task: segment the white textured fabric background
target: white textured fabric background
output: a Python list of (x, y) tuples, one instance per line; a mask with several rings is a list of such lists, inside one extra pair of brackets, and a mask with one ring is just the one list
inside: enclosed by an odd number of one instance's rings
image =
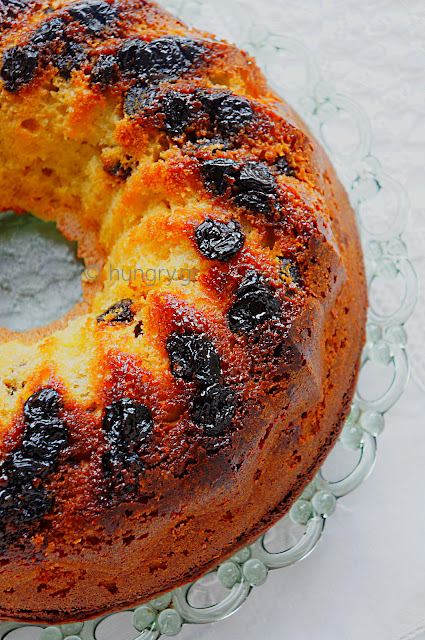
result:
[[(386, 430), (379, 440), (378, 460), (373, 474), (360, 489), (340, 501), (336, 512), (327, 524), (324, 537), (312, 554), (296, 566), (272, 572), (266, 584), (255, 591), (241, 610), (228, 620), (205, 627), (187, 628), (181, 633), (182, 640), (308, 640), (425, 640), (425, 511), (423, 497), (425, 474), (425, 345), (424, 331), (425, 296), (422, 291), (415, 315), (409, 323), (409, 351), (413, 369), (410, 383), (404, 396), (388, 416)], [(389, 174), (400, 181), (409, 192), (412, 211), (405, 239), (421, 282), (425, 267), (425, 1), (419, 0), (242, 0), (248, 12), (256, 12), (260, 22), (273, 32), (283, 31), (301, 40), (313, 50), (325, 79), (341, 93), (345, 93), (362, 105), (371, 120), (374, 137), (373, 151)]]
[[(424, 503), (425, 457), (425, 293), (421, 292), (415, 314), (409, 323), (409, 353), (412, 364), (412, 375), (406, 393), (387, 417), (386, 428), (378, 440), (378, 460), (371, 477), (355, 492), (340, 500), (335, 514), (329, 519), (323, 538), (313, 553), (295, 566), (271, 572), (265, 585), (256, 589), (239, 612), (227, 620), (211, 625), (184, 628), (179, 638), (189, 640), (425, 640), (425, 507)], [(323, 76), (328, 83), (360, 104), (367, 112), (373, 129), (374, 143), (372, 151), (389, 175), (399, 180), (408, 191), (413, 208), (405, 238), (421, 284), (425, 279), (425, 0), (238, 0), (246, 6), (247, 15), (256, 12), (256, 20), (272, 32), (289, 34), (305, 43), (314, 52)], [(118, 640), (122, 631), (117, 622), (102, 633), (102, 640)], [(29, 640), (30, 632), (27, 627), (18, 637)], [(218, 0), (207, 0), (216, 11)]]

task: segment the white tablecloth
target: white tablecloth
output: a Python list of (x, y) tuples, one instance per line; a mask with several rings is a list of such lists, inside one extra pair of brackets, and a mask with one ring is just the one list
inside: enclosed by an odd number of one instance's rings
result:
[[(360, 489), (340, 501), (336, 512), (329, 520), (323, 538), (314, 552), (297, 566), (273, 572), (264, 586), (257, 588), (241, 611), (225, 621), (207, 627), (185, 628), (181, 640), (308, 640), (425, 640), (425, 512), (423, 494), (425, 482), (425, 343), (424, 333), (425, 297), (422, 293), (415, 315), (409, 323), (409, 351), (412, 364), (412, 376), (406, 393), (388, 416), (386, 430), (379, 439), (378, 461), (373, 474)], [(248, 11), (255, 10), (266, 26), (275, 32), (281, 30), (305, 42), (315, 53), (317, 61), (327, 81), (362, 105), (369, 115), (374, 133), (373, 153), (379, 158), (385, 170), (407, 188), (411, 200), (412, 212), (405, 239), (419, 275), (425, 272), (425, 31), (425, 3), (421, 0), (242, 0)]]
[[(373, 474), (357, 491), (339, 501), (336, 513), (329, 519), (323, 538), (314, 552), (297, 566), (272, 572), (264, 586), (257, 588), (242, 609), (228, 620), (203, 627), (186, 627), (180, 637), (184, 640), (386, 640), (425, 640), (425, 512), (423, 494), (425, 475), (425, 343), (424, 336), (425, 296), (421, 294), (415, 315), (409, 323), (409, 349), (412, 366), (412, 376), (406, 393), (388, 416), (386, 429), (379, 439), (378, 460)], [(408, 190), (412, 206), (412, 214), (405, 236), (412, 259), (420, 275), (425, 272), (425, 171), (425, 1), (421, 0), (242, 0), (248, 12), (256, 11), (261, 22), (272, 31), (290, 34), (307, 44), (313, 51), (324, 76), (329, 83), (361, 104), (371, 120), (375, 140), (373, 151), (389, 174), (399, 180)], [(119, 628), (102, 629), (100, 640), (117, 640)], [(25, 629), (26, 640), (37, 637), (40, 631)]]

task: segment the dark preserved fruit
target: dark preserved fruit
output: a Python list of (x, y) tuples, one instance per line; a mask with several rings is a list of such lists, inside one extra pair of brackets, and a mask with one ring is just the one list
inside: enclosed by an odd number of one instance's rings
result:
[(249, 333), (256, 329), (267, 321), (277, 317), (280, 307), (279, 301), (274, 296), (272, 291), (262, 280), (258, 273), (249, 271), (238, 290), (236, 300), (230, 309), (228, 315), (229, 325), (232, 331), (236, 333)]
[(109, 450), (104, 452), (102, 458), (102, 468), (110, 483), (112, 489), (119, 487), (123, 498), (127, 495), (134, 495), (138, 489), (137, 478), (144, 469), (144, 465), (137, 452), (141, 445), (146, 442), (153, 430), (153, 420), (150, 410), (143, 404), (128, 398), (123, 398), (106, 407), (102, 425), (106, 440), (112, 445)]
[(208, 186), (218, 195), (223, 195), (235, 182), (237, 178), (239, 170), (239, 164), (232, 160), (227, 158), (217, 158), (217, 159), (206, 161), (202, 167), (202, 172)]
[(196, 58), (202, 51), (202, 47), (193, 41), (188, 39), (173, 37), (164, 37), (146, 43), (141, 40), (130, 40), (121, 47), (117, 54), (120, 67), (123, 71), (135, 72), (141, 80), (148, 82), (159, 82), (167, 80), (175, 80), (182, 76), (190, 67)]
[(57, 391), (53, 389), (47, 388), (39, 391), (32, 395), (26, 403), (24, 408), (25, 424), (25, 429), (22, 441), (22, 450), (25, 455), (35, 460), (54, 462), (59, 454), (68, 445), (68, 430), (63, 420), (59, 418), (58, 414), (61, 407), (61, 400)]
[(275, 161), (274, 166), (277, 171), (280, 175), (285, 175), (293, 177), (295, 174), (295, 170), (293, 166), (289, 163), (288, 159), (284, 156), (282, 156)]
[(68, 432), (63, 422), (56, 418), (47, 420), (36, 420), (26, 429), (24, 438), (22, 444), (24, 453), (34, 459), (54, 461), (58, 455), (68, 445)]
[(267, 215), (280, 210), (280, 205), (278, 195), (278, 186), (274, 175), (265, 164), (253, 160), (240, 165), (228, 158), (218, 158), (203, 163), (202, 172), (206, 185), (217, 195), (224, 195), (227, 191), (229, 196), (235, 204), (252, 212)]
[[(208, 92), (201, 90), (191, 92), (181, 91), (174, 89), (164, 92), (158, 89), (148, 89), (148, 82), (156, 81), (152, 76), (154, 67), (150, 67), (148, 81), (140, 70), (140, 57), (147, 45), (140, 47), (137, 41), (131, 41), (120, 50), (118, 58), (125, 61), (125, 66), (139, 66), (139, 84), (131, 88), (126, 97), (124, 109), (126, 113), (132, 116), (137, 115), (143, 115), (154, 118), (153, 122), (157, 127), (160, 121), (166, 133), (172, 137), (179, 136), (186, 132), (192, 142), (200, 138), (219, 138), (223, 144), (237, 133), (254, 117), (251, 106), (247, 100), (234, 96), (229, 92)], [(231, 120), (230, 115), (231, 110), (230, 105), (234, 106), (235, 110)], [(160, 116), (161, 121), (155, 116)], [(177, 42), (173, 42), (174, 48)], [(185, 131), (190, 128), (190, 132)]]
[(53, 388), (44, 388), (34, 393), (26, 402), (24, 408), (25, 428), (21, 448), (9, 454), (2, 463), (0, 482), (2, 489), (0, 493), (0, 531), (4, 532), (7, 526), (15, 526), (33, 522), (41, 518), (50, 510), (53, 500), (39, 483), (55, 470), (59, 454), (68, 444), (68, 430), (66, 424), (59, 416), (62, 403), (59, 393)]
[(39, 419), (46, 419), (56, 417), (60, 411), (61, 405), (61, 397), (57, 390), (50, 388), (43, 388), (33, 394), (26, 402), (24, 406), (24, 415), (27, 423)]
[(128, 323), (132, 321), (134, 317), (134, 314), (131, 309), (133, 302), (131, 299), (123, 299), (113, 305), (102, 314), (97, 317), (97, 322), (102, 323), (104, 322), (110, 324)]
[(1, 73), (1, 77), (5, 84), (5, 88), (9, 91), (13, 92), (20, 88), (31, 81), (37, 68), (38, 62), (38, 52), (30, 45), (16, 46), (6, 51), (3, 56)]
[(201, 90), (197, 90), (195, 93), (196, 98), (200, 101), (203, 107), (206, 112), (210, 117), (212, 121), (216, 122), (217, 120), (219, 110), (221, 105), (225, 99), (232, 95), (230, 91), (220, 91), (212, 90), (208, 91), (203, 89)]
[(245, 238), (240, 225), (237, 221), (231, 220), (227, 222), (208, 218), (196, 229), (195, 238), (200, 252), (209, 259), (224, 262), (231, 260), (240, 250), (244, 244)]
[(58, 455), (68, 445), (68, 432), (63, 422), (58, 418), (51, 418), (46, 420), (42, 419), (34, 420), (31, 424), (27, 426), (22, 444), (23, 450), (27, 455), (35, 459), (54, 461)]
[(143, 86), (137, 86), (137, 85), (133, 87), (126, 93), (124, 103), (124, 112), (131, 117), (135, 116), (140, 115), (149, 104), (152, 94)]
[(238, 184), (240, 191), (244, 192), (255, 191), (259, 191), (267, 193), (271, 193), (275, 190), (276, 186), (275, 178), (268, 168), (264, 164), (257, 162), (248, 162), (243, 166), (238, 179)]
[(223, 99), (217, 109), (216, 124), (217, 129), (224, 137), (236, 134), (243, 130), (254, 117), (252, 107), (247, 99), (240, 97), (231, 95)]
[(117, 64), (115, 56), (100, 54), (93, 68), (91, 73), (90, 80), (92, 84), (100, 83), (101, 85), (106, 86), (110, 85), (114, 81), (117, 69)]
[(25, 9), (28, 3), (24, 0), (0, 0), (0, 10), (9, 13), (15, 13), (19, 10)]
[(153, 429), (153, 419), (150, 410), (143, 404), (127, 398), (122, 399), (114, 402), (105, 409), (105, 415), (103, 421), (103, 429), (105, 436), (110, 443), (124, 450), (132, 450), (142, 444), (151, 433)]
[(164, 126), (167, 133), (174, 135), (178, 135), (184, 132), (185, 128), (190, 124), (193, 117), (191, 106), (190, 96), (181, 93), (176, 91), (169, 91), (162, 101), (161, 109), (164, 115)]
[(215, 384), (205, 388), (193, 400), (192, 414), (195, 424), (199, 425), (204, 427), (205, 434), (209, 436), (214, 436), (222, 434), (230, 425), (236, 413), (236, 396), (233, 390), (219, 384)]
[(275, 194), (277, 186), (274, 176), (264, 164), (256, 162), (248, 162), (243, 167), (238, 177), (237, 185), (238, 189), (238, 193), (235, 197), (235, 203), (251, 211), (267, 214), (273, 211), (277, 203), (277, 198)]
[(65, 24), (62, 18), (53, 18), (40, 26), (35, 32), (31, 39), (32, 43), (38, 45), (43, 45), (47, 43), (51, 42), (58, 38), (64, 38), (64, 28)]
[(116, 10), (110, 5), (108, 3), (96, 0), (89, 0), (87, 1), (77, 2), (69, 7), (68, 10), (69, 15), (73, 18), (86, 26), (88, 30), (95, 34), (102, 31), (106, 26), (114, 21), (116, 17)]
[(69, 80), (71, 76), (72, 71), (80, 68), (82, 64), (86, 62), (87, 58), (87, 53), (83, 46), (74, 42), (70, 41), (65, 43), (59, 55), (54, 60), (54, 64), (58, 69), (60, 74), (64, 79)]
[(210, 340), (204, 336), (196, 334), (188, 333), (180, 334), (176, 333), (167, 338), (166, 347), (169, 356), (171, 372), (176, 377), (187, 381), (194, 380), (202, 384), (211, 384), (219, 380), (220, 376), (220, 358), (214, 346)]
[(50, 510), (53, 504), (53, 499), (46, 494), (45, 490), (41, 487), (35, 487), (31, 484), (18, 487), (13, 492), (13, 506), (10, 510), (8, 516), (14, 523), (22, 524), (31, 523), (40, 519)]
[(22, 483), (36, 477), (42, 478), (45, 477), (51, 468), (50, 462), (43, 460), (38, 460), (29, 456), (25, 452), (17, 450), (13, 453), (8, 455), (3, 462), (1, 470), (3, 476), (7, 477), (9, 483), (17, 484)]

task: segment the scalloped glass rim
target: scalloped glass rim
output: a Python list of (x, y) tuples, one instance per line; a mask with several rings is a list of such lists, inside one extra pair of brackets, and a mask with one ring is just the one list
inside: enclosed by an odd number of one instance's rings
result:
[[(314, 548), (323, 532), (326, 518), (331, 516), (339, 499), (359, 486), (371, 472), (375, 462), (377, 437), (384, 429), (384, 414), (397, 402), (407, 384), (409, 369), (405, 348), (407, 340), (404, 324), (413, 312), (417, 295), (416, 275), (407, 255), (407, 249), (401, 237), (409, 211), (408, 197), (402, 186), (382, 171), (379, 161), (371, 153), (372, 138), (370, 122), (362, 108), (347, 97), (339, 94), (324, 81), (311, 54), (304, 44), (286, 35), (270, 33), (261, 21), (236, 2), (214, 0), (214, 6), (204, 0), (163, 0), (162, 4), (188, 23), (202, 25), (237, 43), (254, 55), (275, 89), (294, 107), (326, 149), (349, 195), (357, 216), (362, 239), (371, 303), (360, 380), (349, 417), (339, 439), (339, 449), (358, 453), (354, 467), (335, 481), (326, 480), (325, 464), (282, 521), (250, 546), (200, 580), (180, 588), (131, 612), (134, 632), (115, 640), (155, 640), (161, 636), (177, 635), (185, 623), (200, 624), (217, 621), (234, 613), (245, 601), (254, 587), (264, 583), (269, 570), (288, 566), (305, 558)], [(96, 628), (113, 614), (88, 622), (40, 629), (40, 640), (62, 640), (67, 639), (96, 640)], [(362, 376), (367, 369), (370, 379), (391, 371), (387, 385), (375, 398), (362, 395)], [(397, 277), (404, 281), (404, 295), (395, 310), (388, 311), (388, 298), (392, 283)], [(303, 83), (288, 86), (277, 71), (285, 67), (285, 81), (289, 78), (290, 61)], [(29, 626), (11, 623), (0, 623), (0, 640), (4, 639), (11, 631)], [(392, 207), (391, 217), (378, 203), (383, 196), (391, 199)], [(281, 551), (269, 552), (270, 539)], [(217, 596), (219, 586), (226, 589), (226, 596)], [(225, 23), (219, 16), (231, 17)], [(296, 524), (297, 534), (292, 531)]]

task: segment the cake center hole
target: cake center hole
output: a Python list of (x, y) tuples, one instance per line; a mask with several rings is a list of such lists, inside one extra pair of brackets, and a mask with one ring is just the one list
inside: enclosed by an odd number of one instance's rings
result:
[(85, 263), (77, 257), (77, 244), (66, 240), (54, 223), (46, 223), (29, 214), (17, 216), (11, 212), (0, 213), (0, 327), (19, 332), (42, 327), (62, 317), (83, 299), (81, 281)]

